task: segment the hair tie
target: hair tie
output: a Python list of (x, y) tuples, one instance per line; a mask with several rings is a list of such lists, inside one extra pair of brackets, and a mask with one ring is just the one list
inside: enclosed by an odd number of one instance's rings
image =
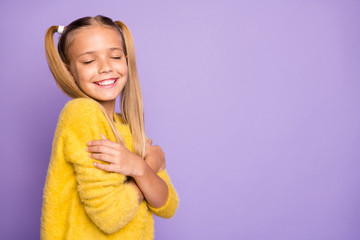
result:
[(61, 25), (59, 26), (58, 27), (57, 33), (58, 32), (60, 34), (62, 34), (64, 30), (65, 27)]

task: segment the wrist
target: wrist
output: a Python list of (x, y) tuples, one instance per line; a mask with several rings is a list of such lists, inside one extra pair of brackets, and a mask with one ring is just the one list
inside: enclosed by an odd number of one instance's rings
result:
[(155, 164), (154, 166), (154, 161), (152, 161), (152, 158), (148, 156), (146, 158), (145, 156), (145, 161), (149, 168), (151, 168), (154, 172), (158, 172), (155, 170), (157, 170)]
[(153, 171), (149, 165), (143, 160), (141, 158), (141, 163), (139, 165), (139, 169), (138, 173), (134, 176), (133, 176), (135, 181), (139, 180), (147, 176), (148, 174), (149, 176), (149, 173), (153, 172)]
[(136, 178), (140, 178), (146, 175), (148, 170), (149, 170), (149, 166), (148, 165), (142, 158), (138, 157), (137, 156), (136, 162), (137, 160), (137, 168), (136, 166), (137, 170), (136, 172), (132, 177), (136, 179)]

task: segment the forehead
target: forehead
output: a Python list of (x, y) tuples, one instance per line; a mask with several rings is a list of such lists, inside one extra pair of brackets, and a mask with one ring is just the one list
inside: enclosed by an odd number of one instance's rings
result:
[(92, 26), (90, 27), (83, 28), (74, 32), (73, 39), (69, 46), (69, 50), (70, 54), (73, 53), (78, 53), (84, 51), (95, 51), (113, 48), (122, 48), (123, 42), (122, 44), (122, 39), (119, 32), (113, 28), (100, 26)]

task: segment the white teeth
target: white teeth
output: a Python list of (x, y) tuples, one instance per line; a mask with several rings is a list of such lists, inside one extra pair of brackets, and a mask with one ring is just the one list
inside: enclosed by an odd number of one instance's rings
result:
[(112, 84), (116, 81), (114, 80), (107, 80), (100, 83), (96, 83), (99, 85), (103, 86)]

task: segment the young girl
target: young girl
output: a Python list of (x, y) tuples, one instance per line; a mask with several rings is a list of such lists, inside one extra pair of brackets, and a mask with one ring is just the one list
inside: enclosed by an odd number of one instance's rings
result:
[[(83, 239), (153, 239), (154, 231), (152, 214), (167, 218), (173, 217), (177, 208), (178, 200), (176, 192), (165, 170), (165, 158), (160, 146), (151, 146), (151, 140), (147, 139), (144, 131), (143, 107), (136, 66), (134, 47), (131, 33), (125, 24), (119, 21), (115, 21), (103, 16), (80, 18), (65, 27), (53, 26), (48, 29), (45, 39), (46, 56), (52, 73), (60, 88), (73, 99), (66, 104), (60, 115), (53, 142), (52, 153), (45, 185), (41, 223), (41, 239), (68, 239), (72, 240)], [(114, 112), (116, 98), (121, 94), (121, 114)], [(53, 36), (57, 31), (61, 35), (56, 49)]]

